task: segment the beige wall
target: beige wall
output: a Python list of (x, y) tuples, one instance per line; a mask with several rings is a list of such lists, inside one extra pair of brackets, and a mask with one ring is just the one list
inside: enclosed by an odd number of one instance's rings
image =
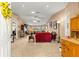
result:
[(66, 7), (65, 9), (69, 12), (70, 12), (70, 16), (71, 18), (77, 16), (79, 13), (79, 2), (70, 2)]
[[(12, 16), (12, 22), (15, 22), (17, 24), (14, 26), (12, 25), (12, 29), (14, 27), (16, 28), (16, 39), (18, 39), (19, 38), (19, 32), (22, 24), (24, 24), (24, 22), (22, 20), (19, 16), (17, 16), (16, 14), (13, 14), (13, 16)], [(12, 30), (13, 30), (13, 29)]]
[[(53, 15), (52, 16), (50, 20), (49, 21), (53, 20), (52, 21), (52, 23), (55, 19), (56, 20), (60, 22), (60, 36), (63, 37), (65, 36), (65, 28), (66, 30), (65, 25), (65, 21), (67, 20), (66, 17), (69, 16), (71, 18), (77, 15), (78, 15), (79, 11), (79, 8), (78, 3), (72, 2), (73, 3), (68, 3), (68, 5), (62, 10), (58, 12)], [(48, 27), (49, 30), (52, 31), (56, 31), (57, 33), (58, 29), (56, 30), (55, 30), (52, 28)], [(66, 25), (67, 25), (67, 24), (66, 23)], [(69, 25), (70, 25), (70, 24), (69, 23)]]
[[(49, 20), (53, 22), (53, 21), (56, 21), (57, 20), (57, 21), (60, 21), (60, 35), (62, 37), (64, 36), (64, 32), (65, 30), (64, 29), (66, 29), (64, 28), (64, 22), (66, 18), (65, 17), (67, 16), (67, 13), (65, 12), (65, 9), (62, 10), (54, 15), (53, 15), (53, 17), (51, 18), (51, 20)], [(53, 29), (53, 27), (51, 28), (49, 27), (49, 25), (48, 25), (48, 31), (52, 32), (52, 31), (56, 31), (58, 35), (58, 29), (55, 30), (55, 29)], [(61, 20), (61, 21), (60, 20)]]

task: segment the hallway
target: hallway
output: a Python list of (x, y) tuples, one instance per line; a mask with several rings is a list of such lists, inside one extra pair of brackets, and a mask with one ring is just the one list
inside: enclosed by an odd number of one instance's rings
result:
[(47, 43), (31, 43), (33, 42), (28, 43), (28, 38), (27, 37), (23, 37), (25, 38), (18, 39), (13, 43), (12, 44), (12, 57), (16, 57), (14, 56), (19, 57), (60, 57), (59, 45), (60, 44), (55, 42)]

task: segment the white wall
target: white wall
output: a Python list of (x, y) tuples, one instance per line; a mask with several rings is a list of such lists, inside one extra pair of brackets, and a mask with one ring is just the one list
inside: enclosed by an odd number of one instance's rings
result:
[(71, 17), (67, 16), (65, 22), (64, 20), (65, 32), (65, 36), (70, 36), (70, 18)]
[[(16, 29), (16, 39), (19, 39), (19, 32), (22, 24), (24, 24), (24, 23), (20, 17), (15, 14), (13, 14), (11, 22), (12, 30), (12, 31)], [(14, 21), (15, 25), (14, 27), (13, 23)]]
[(11, 20), (5, 20), (3, 16), (2, 15), (1, 10), (0, 13), (0, 56), (3, 57), (7, 57), (11, 55), (11, 37), (10, 39), (11, 35)]
[(63, 17), (61, 21), (60, 19), (60, 37), (70, 36), (70, 17), (68, 15), (64, 17)]
[(11, 27), (12, 25), (11, 29), (12, 27), (12, 31), (16, 30), (16, 39), (20, 38), (18, 36), (19, 27), (18, 29), (18, 26), (19, 24), (16, 17), (14, 16), (12, 16)]

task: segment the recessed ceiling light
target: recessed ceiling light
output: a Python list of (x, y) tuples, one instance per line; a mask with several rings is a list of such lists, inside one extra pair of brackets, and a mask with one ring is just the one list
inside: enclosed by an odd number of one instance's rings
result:
[(38, 22), (34, 20), (33, 22)]
[(24, 4), (21, 6), (24, 7)]
[(35, 13), (33, 10), (31, 13)]
[(32, 18), (34, 19), (37, 20), (41, 20), (37, 17)]
[(46, 7), (49, 7), (49, 5), (46, 5)]

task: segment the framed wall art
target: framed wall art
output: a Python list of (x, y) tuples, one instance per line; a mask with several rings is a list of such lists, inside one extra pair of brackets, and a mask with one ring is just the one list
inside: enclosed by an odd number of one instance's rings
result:
[(57, 21), (53, 21), (53, 28), (56, 29), (57, 29)]
[(52, 21), (51, 22), (50, 20), (49, 25), (52, 29)]

